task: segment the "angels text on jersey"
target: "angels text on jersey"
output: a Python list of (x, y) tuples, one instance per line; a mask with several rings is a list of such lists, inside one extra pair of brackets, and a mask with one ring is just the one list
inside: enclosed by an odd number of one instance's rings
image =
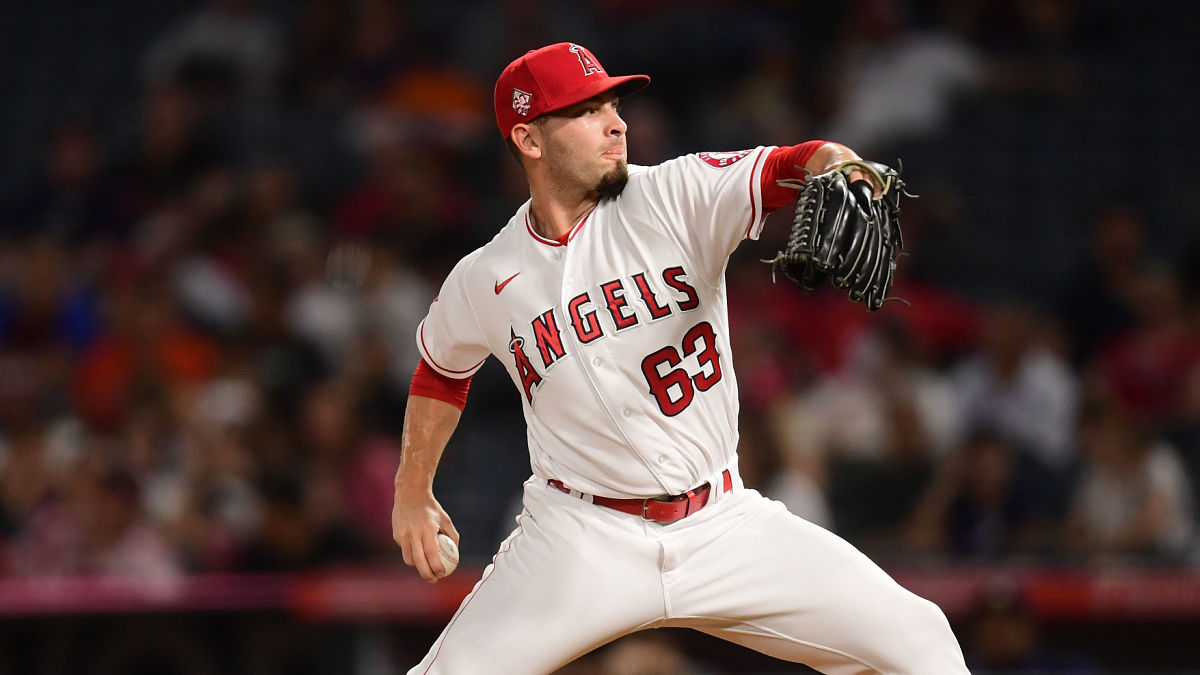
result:
[[(644, 271), (605, 282), (572, 297), (565, 307), (551, 307), (531, 319), (519, 335), (516, 327), (510, 327), (509, 350), (525, 396), (530, 405), (548, 370), (568, 353), (570, 340), (564, 340), (564, 330), (570, 330), (581, 346), (640, 325), (643, 321), (631, 303), (639, 303), (652, 322), (675, 314), (692, 311), (700, 307), (700, 296), (687, 279), (687, 273), (681, 265), (664, 268), (657, 276), (670, 293), (655, 289)], [(649, 391), (665, 416), (675, 416), (689, 405), (697, 391), (708, 391), (723, 375), (714, 331), (710, 322), (702, 321), (686, 331), (680, 345), (665, 345), (642, 358), (641, 367)], [(680, 367), (684, 359), (695, 354), (701, 367), (695, 374)], [(539, 364), (529, 357), (531, 352), (538, 358)], [(532, 345), (526, 340), (526, 334), (532, 336)]]

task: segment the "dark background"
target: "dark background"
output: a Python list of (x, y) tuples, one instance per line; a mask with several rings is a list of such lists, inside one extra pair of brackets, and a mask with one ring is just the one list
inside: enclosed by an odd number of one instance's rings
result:
[[(1200, 672), (1193, 639), (1200, 617), (1196, 520), (1200, 491), (1200, 192), (1196, 184), (1200, 9), (1191, 1), (1039, 0), (805, 2), (545, 1), (63, 1), (0, 3), (0, 627), (0, 673), (399, 673), (419, 658), (508, 531), (528, 464), (519, 400), (496, 361), (483, 367), (439, 473), (435, 491), (463, 536), (464, 568), (431, 597), (390, 541), (391, 489), (408, 380), (418, 357), (411, 336), (449, 267), (504, 225), (528, 192), (494, 125), (490, 90), (502, 66), (528, 49), (564, 39), (587, 45), (612, 74), (649, 73), (652, 86), (623, 103), (633, 163), (653, 164), (684, 153), (835, 139), (871, 159), (902, 165), (913, 199), (903, 204), (906, 244), (895, 293), (909, 300), (871, 316), (833, 291), (806, 296), (769, 280), (768, 259), (786, 236), (788, 213), (772, 215), (762, 241), (743, 244), (729, 264), (730, 317), (742, 396), (742, 470), (748, 483), (851, 541), (948, 611), (975, 672)], [(578, 672), (799, 672), (697, 634), (666, 633), (621, 641), (571, 667)]]

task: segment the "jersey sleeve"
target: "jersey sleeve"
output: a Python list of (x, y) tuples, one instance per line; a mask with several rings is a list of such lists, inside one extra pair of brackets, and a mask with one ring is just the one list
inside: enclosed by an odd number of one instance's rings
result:
[(475, 256), (466, 256), (448, 275), (425, 317), (418, 326), (416, 337), (417, 347), (422, 357), (435, 371), (444, 376), (458, 379), (470, 377), (480, 368), (490, 352), (478, 323), (467, 288), (467, 271)]
[(666, 211), (667, 220), (711, 284), (716, 284), (723, 273), (728, 257), (743, 239), (758, 239), (766, 215), (762, 202), (761, 179), (765, 159), (773, 147), (761, 147), (735, 152), (703, 152), (684, 156), (655, 167), (655, 187)]

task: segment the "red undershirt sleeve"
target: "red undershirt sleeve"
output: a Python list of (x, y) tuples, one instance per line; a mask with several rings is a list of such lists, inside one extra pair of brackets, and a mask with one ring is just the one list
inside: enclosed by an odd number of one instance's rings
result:
[(427, 397), (451, 403), (462, 410), (465, 406), (470, 384), (472, 377), (457, 379), (444, 376), (429, 366), (425, 360), (421, 358), (414, 373), (410, 387), (409, 394)]
[(761, 192), (764, 211), (773, 211), (794, 203), (798, 194), (795, 189), (778, 185), (777, 180), (805, 178), (806, 174), (797, 168), (805, 166), (815, 152), (826, 141), (812, 140), (798, 145), (779, 147), (771, 151), (766, 160), (761, 175)]

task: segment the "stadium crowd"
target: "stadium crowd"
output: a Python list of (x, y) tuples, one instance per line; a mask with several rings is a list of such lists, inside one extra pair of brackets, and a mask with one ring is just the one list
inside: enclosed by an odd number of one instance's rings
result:
[[(632, 1), (463, 3), (309, 0), (296, 5), (214, 0), (186, 10), (143, 49), (136, 122), (108, 117), (110, 101), (64, 98), (60, 113), (47, 121), (34, 171), (0, 190), (0, 576), (159, 575), (400, 563), (388, 520), (408, 381), (417, 362), (414, 331), (452, 262), (489, 239), (527, 195), (520, 172), (495, 132), (489, 97), (498, 68), (528, 48), (566, 38), (589, 45), (614, 72), (647, 72), (655, 83), (625, 103), (632, 162), (649, 165), (683, 153), (828, 138), (884, 161), (900, 153), (917, 199), (906, 202), (903, 222), (908, 245), (895, 294), (907, 300), (870, 315), (835, 291), (804, 297), (761, 265), (786, 234), (788, 213), (773, 214), (763, 242), (743, 244), (727, 268), (734, 350), (742, 397), (742, 470), (747, 482), (886, 562), (933, 559), (1178, 563), (1197, 560), (1200, 452), (1200, 249), (1186, 245), (1196, 221), (1164, 222), (1157, 206), (1072, 176), (1076, 209), (1065, 222), (1032, 207), (1013, 229), (1035, 251), (1070, 242), (1055, 274), (1039, 271), (1039, 260), (990, 259), (984, 242), (1007, 237), (986, 204), (968, 208), (958, 183), (971, 150), (952, 143), (974, 109), (994, 101), (1017, 101), (1054, 117), (1097, 94), (1086, 60), (1107, 28), (1072, 0), (837, 4)], [(463, 534), (464, 554), (484, 561), (511, 526), (512, 503), (528, 470), (518, 395), (494, 361), (478, 375), (436, 489)]]

